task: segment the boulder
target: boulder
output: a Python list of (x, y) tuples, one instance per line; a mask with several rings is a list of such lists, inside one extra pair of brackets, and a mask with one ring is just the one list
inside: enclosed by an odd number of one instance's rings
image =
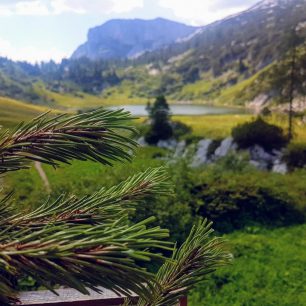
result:
[(217, 158), (224, 157), (231, 151), (235, 151), (237, 149), (237, 145), (235, 144), (233, 138), (231, 137), (227, 137), (229, 138), (224, 139), (221, 143), (220, 147), (216, 149), (215, 153), (215, 157)]
[(185, 140), (183, 141), (181, 141), (177, 144), (174, 155), (174, 158), (178, 158), (184, 156), (184, 155), (186, 148), (187, 145)]
[(213, 141), (209, 139), (203, 139), (198, 143), (195, 155), (192, 162), (191, 167), (193, 167), (195, 168), (205, 164), (208, 162), (208, 151), (209, 147)]
[(263, 161), (267, 163), (274, 163), (274, 160), (278, 157), (270, 153), (266, 152), (262, 147), (258, 145), (255, 145), (249, 149), (251, 160), (259, 161)]
[(138, 144), (142, 147), (148, 146), (147, 145), (147, 144), (145, 140), (145, 137), (140, 137), (137, 141)]
[(284, 174), (288, 173), (288, 168), (287, 164), (283, 162), (280, 160), (276, 160), (273, 166), (272, 171), (276, 173)]
[(171, 139), (167, 140), (161, 140), (157, 143), (157, 147), (166, 149), (171, 150), (175, 150), (178, 144), (176, 140), (174, 139)]

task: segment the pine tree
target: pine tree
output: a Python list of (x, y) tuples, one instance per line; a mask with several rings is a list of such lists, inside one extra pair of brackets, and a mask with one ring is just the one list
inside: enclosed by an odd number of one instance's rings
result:
[[(150, 227), (153, 217), (135, 224), (130, 223), (129, 215), (142, 201), (170, 194), (171, 188), (164, 170), (160, 168), (149, 170), (131, 177), (120, 184), (109, 189), (103, 188), (93, 194), (81, 198), (63, 195), (53, 202), (47, 201), (40, 207), (30, 212), (23, 212), (12, 204), (12, 194), (4, 196), (0, 202), (0, 305), (11, 305), (18, 302), (18, 293), (15, 285), (20, 277), (31, 277), (41, 285), (56, 293), (54, 285), (66, 286), (75, 289), (84, 294), (88, 294), (88, 289), (100, 291), (101, 287), (109, 289), (116, 293), (128, 296), (133, 292), (140, 296), (139, 305), (174, 305), (178, 298), (185, 294), (199, 281), (219, 266), (227, 263), (230, 257), (223, 248), (221, 239), (210, 237), (212, 231), (206, 221), (202, 221), (194, 227), (187, 241), (178, 249), (168, 241), (168, 231), (157, 227)], [(59, 115), (51, 118), (47, 113), (27, 123), (22, 123), (14, 131), (4, 131), (0, 136), (0, 173), (4, 174), (8, 172), (28, 168), (33, 160), (57, 167), (62, 163), (68, 163), (72, 160), (91, 160), (106, 165), (111, 165), (116, 161), (130, 161), (137, 144), (129, 137), (135, 130), (129, 125), (130, 115), (123, 111), (98, 110), (76, 115)], [(165, 260), (164, 264), (156, 276), (143, 268), (143, 263), (157, 260)], [(174, 250), (173, 257), (168, 259), (161, 255), (161, 250)]]
[(159, 140), (165, 140), (170, 139), (173, 135), (173, 129), (170, 122), (170, 110), (169, 106), (165, 97), (161, 95), (157, 97), (153, 105), (152, 106), (148, 104), (147, 106), (149, 117), (151, 121), (151, 125), (149, 130), (144, 139), (150, 144), (157, 144)]

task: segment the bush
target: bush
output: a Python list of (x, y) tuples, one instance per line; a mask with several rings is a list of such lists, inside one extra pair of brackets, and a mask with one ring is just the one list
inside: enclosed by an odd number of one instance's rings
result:
[(170, 122), (170, 111), (169, 106), (164, 96), (160, 96), (155, 99), (153, 106), (148, 105), (147, 110), (148, 108), (149, 117), (151, 121), (151, 124), (149, 129), (145, 136), (145, 139), (148, 144), (155, 145), (157, 144), (159, 140), (166, 140), (170, 139), (173, 135), (173, 129)]
[(214, 222), (216, 229), (222, 232), (227, 232), (247, 226), (257, 224), (263, 224), (267, 226), (280, 226), (294, 224), (304, 221), (306, 191), (303, 185), (304, 177), (306, 173), (302, 174), (282, 176), (278, 174), (261, 172), (253, 168), (245, 163), (244, 159), (232, 158), (232, 161), (226, 160), (207, 167), (202, 173), (195, 176), (193, 182), (193, 186), (191, 190), (191, 200), (190, 204), (194, 215), (205, 217)]
[(173, 135), (176, 139), (180, 139), (183, 135), (184, 136), (191, 134), (192, 130), (192, 128), (185, 124), (179, 121), (174, 121), (170, 123), (172, 124), (171, 125), (173, 130)]
[(298, 143), (296, 144), (290, 144), (286, 150), (284, 154), (283, 159), (287, 164), (290, 170), (293, 170), (297, 168), (302, 168), (306, 166), (306, 144), (302, 143)]
[(266, 122), (259, 116), (255, 121), (249, 122), (239, 125), (232, 130), (232, 135), (235, 141), (241, 149), (249, 148), (255, 145), (258, 145), (268, 151), (275, 149), (280, 149), (286, 145), (288, 140), (283, 131), (280, 127), (270, 124)]
[(207, 157), (210, 158), (220, 146), (222, 142), (222, 140), (220, 139), (215, 139), (217, 140), (213, 140), (211, 144), (209, 145), (207, 153)]

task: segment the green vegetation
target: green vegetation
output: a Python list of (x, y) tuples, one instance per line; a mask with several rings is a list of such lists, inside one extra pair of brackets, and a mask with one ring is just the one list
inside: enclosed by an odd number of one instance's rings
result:
[[(172, 194), (172, 186), (163, 168), (145, 170), (110, 188), (100, 187), (94, 192), (83, 197), (69, 196), (63, 194), (54, 200), (49, 199), (28, 212), (11, 203), (12, 192), (2, 196), (0, 214), (1, 241), (0, 256), (0, 302), (2, 306), (18, 304), (18, 282), (25, 283), (29, 280), (54, 292), (54, 287), (63, 286), (75, 289), (83, 294), (89, 294), (88, 288), (99, 292), (101, 287), (126, 295), (128, 300), (132, 291), (139, 296), (138, 306), (162, 305), (173, 306), (193, 288), (215, 270), (231, 262), (231, 255), (224, 248), (223, 240), (212, 236), (211, 222), (201, 219), (195, 224), (180, 247), (165, 239), (169, 237), (168, 231), (152, 224), (155, 220), (154, 216), (146, 216), (137, 222), (130, 222), (134, 213), (140, 205), (154, 202)], [(135, 130), (127, 123), (131, 118), (128, 112), (100, 109), (75, 115), (59, 115), (51, 118), (44, 114), (27, 123), (20, 123), (16, 129), (2, 134), (0, 138), (0, 175), (28, 168), (32, 161), (38, 162), (57, 168), (62, 163), (68, 163), (72, 160), (99, 162), (103, 166), (111, 166), (115, 162), (130, 161), (136, 146), (131, 137)], [(156, 274), (144, 268), (147, 263), (159, 265)], [(162, 253), (173, 252), (169, 259)]]
[(306, 273), (304, 268), (306, 261), (306, 249), (305, 238), (306, 224), (303, 225), (273, 229), (268, 229), (257, 227), (251, 227), (243, 231), (239, 231), (225, 236), (230, 245), (234, 258), (233, 264), (217, 272), (208, 282), (198, 286), (193, 292), (189, 299), (190, 306), (220, 306), (239, 305), (259, 306), (263, 305), (268, 306), (303, 306), (306, 302), (306, 290), (305, 281)]
[(164, 96), (158, 96), (155, 101), (153, 105), (148, 104), (148, 112), (150, 123), (150, 125), (145, 137), (146, 142), (150, 144), (155, 145), (161, 140), (166, 140), (170, 139), (173, 135), (173, 129), (171, 125), (170, 118), (170, 109), (168, 104)]
[[(207, 282), (197, 286), (189, 296), (189, 302), (192, 306), (219, 305), (292, 305), (303, 306), (306, 300), (304, 283), (306, 258), (303, 236), (305, 229), (304, 221), (306, 214), (306, 193), (305, 189), (306, 173), (305, 169), (294, 170), (285, 175), (259, 171), (252, 167), (240, 156), (230, 156), (214, 164), (191, 170), (184, 159), (167, 165), (168, 182), (174, 185), (174, 195), (170, 197), (159, 197), (158, 201), (148, 199), (138, 206), (135, 212), (130, 214), (131, 222), (139, 222), (153, 215), (158, 219), (151, 226), (162, 225), (170, 230), (172, 240), (181, 243), (187, 238), (190, 230), (197, 220), (206, 217), (215, 222), (214, 226), (228, 241), (228, 247), (234, 255), (234, 260), (231, 266), (223, 268), (211, 277), (207, 277)], [(43, 165), (51, 187), (50, 202), (62, 194), (74, 194), (79, 198), (93, 193), (103, 186), (107, 189), (140, 172), (165, 165), (164, 157), (169, 155), (168, 151), (153, 147), (137, 148), (136, 156), (131, 163), (124, 164), (115, 162), (113, 168), (107, 168), (90, 161), (74, 161), (70, 164), (55, 169), (47, 165)], [(45, 200), (41, 195), (46, 193), (46, 188), (35, 168), (7, 174), (3, 179), (6, 194), (16, 186), (14, 198), (20, 210), (29, 211), (40, 206)], [(208, 137), (216, 140), (211, 147), (215, 147), (220, 143), (219, 139), (230, 136), (232, 128), (239, 124), (251, 122), (252, 115), (181, 116), (172, 117), (176, 121), (180, 121), (192, 128), (192, 133), (189, 137)], [(306, 143), (305, 127), (296, 120), (296, 142)], [(286, 128), (287, 121), (285, 117), (272, 115), (266, 118), (268, 122)], [(287, 152), (294, 151), (304, 146), (291, 144)], [(23, 288), (29, 289), (29, 282), (22, 281)], [(145, 119), (139, 119), (136, 124), (140, 124)], [(304, 151), (299, 149), (298, 154)], [(284, 294), (279, 294), (280, 289)]]
[(191, 196), (189, 205), (192, 209), (194, 214), (207, 217), (215, 223), (215, 228), (222, 232), (227, 232), (254, 224), (261, 224), (267, 226), (277, 226), (293, 224), (304, 221), (306, 214), (306, 205), (305, 201), (306, 195), (304, 184), (306, 179), (305, 172), (291, 174), (285, 176), (277, 174), (259, 171), (251, 167), (248, 163), (239, 156), (233, 155), (228, 156), (221, 160), (216, 164), (204, 168), (192, 181)]
[(291, 170), (293, 170), (297, 168), (302, 168), (306, 166), (306, 143), (291, 143), (285, 151), (283, 159), (287, 164)]
[(32, 105), (8, 98), (0, 97), (0, 125), (7, 127), (12, 127), (20, 122), (20, 121), (29, 120), (39, 115), (44, 112), (46, 112), (50, 109), (40, 106)]
[(268, 151), (272, 151), (274, 149), (280, 149), (284, 147), (287, 143), (288, 139), (281, 128), (275, 125), (270, 124), (262, 119), (263, 118), (259, 117), (253, 121), (249, 122), (239, 125), (232, 130), (232, 135), (234, 140), (242, 150), (243, 149), (249, 148), (255, 145), (258, 145)]

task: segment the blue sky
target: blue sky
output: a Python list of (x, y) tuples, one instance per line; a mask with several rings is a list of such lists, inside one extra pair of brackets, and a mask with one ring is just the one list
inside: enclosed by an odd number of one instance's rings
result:
[(137, 18), (150, 19), (158, 17), (162, 17), (194, 25), (204, 25), (248, 8), (260, 0), (0, 0), (0, 56), (7, 56), (15, 60), (26, 60), (32, 62), (53, 59), (57, 61), (64, 57), (69, 57), (76, 47), (85, 41), (88, 29), (101, 24), (109, 19), (118, 18)]

